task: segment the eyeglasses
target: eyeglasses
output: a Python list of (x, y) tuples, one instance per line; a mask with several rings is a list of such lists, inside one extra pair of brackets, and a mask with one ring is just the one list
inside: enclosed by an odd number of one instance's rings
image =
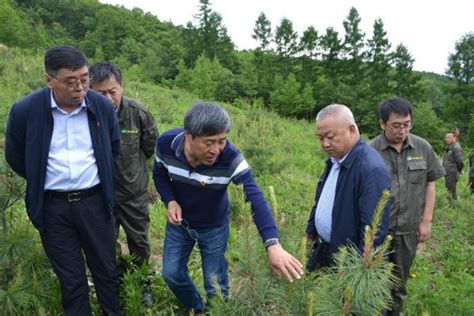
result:
[(72, 90), (79, 86), (80, 85), (85, 89), (89, 87), (90, 79), (90, 77), (89, 76), (79, 79), (73, 79), (66, 81), (64, 81), (49, 73), (48, 74), (48, 75), (57, 81), (62, 84), (69, 89)]
[(196, 230), (190, 228), (189, 222), (187, 220), (183, 219), (181, 219), (180, 224), (188, 233), (193, 240), (196, 241), (197, 241), (199, 236)]
[(413, 123), (411, 122), (409, 123), (397, 123), (391, 124), (387, 123), (386, 125), (390, 127), (393, 131), (401, 131), (402, 129), (406, 131), (410, 131), (413, 127)]

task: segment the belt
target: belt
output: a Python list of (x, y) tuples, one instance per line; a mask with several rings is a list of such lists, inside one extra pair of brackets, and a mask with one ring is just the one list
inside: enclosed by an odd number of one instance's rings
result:
[(45, 193), (51, 197), (53, 197), (59, 199), (66, 200), (69, 202), (76, 202), (91, 196), (95, 194), (97, 192), (101, 190), (101, 186), (102, 185), (98, 184), (88, 189), (72, 191), (57, 191), (49, 190), (45, 192)]

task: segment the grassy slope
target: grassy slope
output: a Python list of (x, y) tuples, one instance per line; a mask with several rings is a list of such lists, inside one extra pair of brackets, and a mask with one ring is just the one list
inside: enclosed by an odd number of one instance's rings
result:
[[(275, 114), (258, 110), (244, 110), (226, 106), (229, 110), (235, 126), (229, 138), (239, 146), (253, 167), (259, 182), (268, 197), (268, 186), (274, 185), (280, 209), (287, 213), (286, 222), (282, 229), (284, 242), (293, 252), (297, 254), (297, 243), (304, 234), (305, 224), (309, 210), (312, 206), (316, 180), (322, 170), (324, 157), (318, 147), (313, 125), (306, 122), (279, 118)], [(414, 265), (412, 276), (409, 285), (409, 296), (406, 306), (407, 314), (411, 315), (426, 312), (433, 315), (456, 314), (474, 314), (474, 248), (474, 234), (472, 228), (474, 221), (474, 200), (466, 186), (468, 176), (464, 175), (459, 183), (460, 201), (451, 206), (448, 202), (443, 180), (437, 182), (437, 202), (435, 220), (433, 227), (433, 239), (421, 247)], [(142, 93), (142, 100), (148, 104), (158, 121), (165, 115), (169, 117), (174, 108), (172, 123), (164, 122), (158, 123), (162, 131), (172, 126), (180, 126), (183, 115), (188, 106), (196, 100), (192, 95), (145, 85), (131, 87)], [(161, 226), (154, 225), (156, 237), (161, 238)], [(161, 207), (159, 212), (165, 212)], [(159, 245), (154, 246), (159, 249)]]
[[(234, 126), (229, 138), (240, 148), (252, 166), (258, 181), (267, 197), (269, 197), (269, 186), (274, 186), (280, 212), (279, 219), (283, 244), (293, 253), (297, 253), (300, 240), (304, 235), (305, 223), (312, 204), (316, 180), (323, 168), (324, 158), (317, 144), (314, 134), (314, 126), (303, 121), (280, 118), (275, 114), (248, 106), (237, 108), (230, 105), (225, 105), (232, 117)], [(419, 314), (425, 311), (433, 315), (474, 313), (474, 280), (473, 273), (474, 215), (473, 199), (465, 187), (460, 188), (461, 201), (452, 207), (447, 202), (447, 197), (442, 180), (437, 183), (438, 198), (433, 232), (434, 238), (424, 246), (416, 260), (410, 285), (410, 294), (407, 304), (407, 314)], [(24, 57), (16, 51), (0, 52), (0, 133), (3, 132), (9, 107), (12, 102), (32, 90), (42, 86), (42, 56)], [(164, 88), (140, 81), (139, 75), (131, 71), (125, 74), (125, 90), (127, 95), (137, 99), (148, 105), (154, 115), (161, 132), (173, 127), (181, 126), (183, 115), (187, 108), (198, 98), (183, 91)], [(153, 242), (153, 252), (158, 258), (161, 252), (165, 210), (160, 201), (151, 206), (152, 222), (150, 235)], [(231, 263), (231, 271), (237, 270), (240, 256), (238, 242), (242, 232), (238, 224), (232, 226), (229, 256)], [(281, 303), (272, 310), (281, 314), (295, 312), (295, 307), (291, 302)], [(285, 291), (285, 285), (276, 281), (269, 281), (278, 290)], [(261, 278), (270, 276), (268, 271), (262, 271)], [(199, 264), (195, 257), (191, 263), (195, 268)], [(193, 276), (200, 280), (199, 271), (194, 271)], [(237, 275), (232, 271), (231, 278), (237, 280)], [(466, 184), (466, 175), (460, 180)], [(237, 292), (241, 285), (236, 285)], [(162, 264), (158, 260), (157, 267)]]

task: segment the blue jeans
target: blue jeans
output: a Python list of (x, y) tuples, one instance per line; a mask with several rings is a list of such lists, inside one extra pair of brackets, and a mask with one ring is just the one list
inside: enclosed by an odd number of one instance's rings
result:
[(197, 234), (197, 241), (191, 235), (187, 229), (180, 225), (173, 225), (168, 223), (166, 227), (166, 234), (164, 242), (163, 259), (163, 268), (162, 275), (165, 281), (171, 290), (185, 307), (197, 311), (202, 311), (204, 307), (202, 299), (196, 287), (189, 276), (187, 264), (192, 250), (196, 242), (199, 248), (202, 261), (202, 266), (204, 282), (204, 286), (207, 296), (210, 298), (216, 294), (216, 290), (214, 287), (216, 280), (223, 295), (227, 297), (229, 288), (227, 274), (228, 266), (225, 254), (229, 237), (229, 224), (227, 223), (219, 227), (205, 228), (188, 228), (194, 230)]

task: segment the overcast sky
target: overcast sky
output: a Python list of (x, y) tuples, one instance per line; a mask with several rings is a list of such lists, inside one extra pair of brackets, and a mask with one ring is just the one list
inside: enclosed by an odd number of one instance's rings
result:
[[(332, 26), (338, 31), (341, 39), (344, 33), (342, 22), (347, 16), (351, 7), (355, 7), (361, 18), (361, 28), (366, 34), (366, 39), (372, 37), (374, 19), (381, 18), (393, 49), (400, 43), (404, 44), (415, 59), (414, 70), (428, 71), (444, 74), (446, 70), (448, 55), (454, 51), (455, 42), (459, 40), (463, 34), (474, 31), (474, 0), (357, 0), (210, 0), (211, 8), (222, 15), (224, 24), (227, 28), (228, 33), (239, 50), (244, 49), (255, 48), (257, 42), (251, 38), (256, 19), (262, 11), (272, 23), (273, 31), (284, 16), (293, 22), (294, 28), (300, 36), (308, 26), (313, 25), (320, 34), (324, 34), (327, 27)], [(161, 21), (170, 21), (176, 25), (185, 25), (189, 21), (195, 22), (193, 16), (198, 12), (199, 0), (99, 0), (103, 3), (119, 4), (129, 8), (138, 7), (157, 16)]]

